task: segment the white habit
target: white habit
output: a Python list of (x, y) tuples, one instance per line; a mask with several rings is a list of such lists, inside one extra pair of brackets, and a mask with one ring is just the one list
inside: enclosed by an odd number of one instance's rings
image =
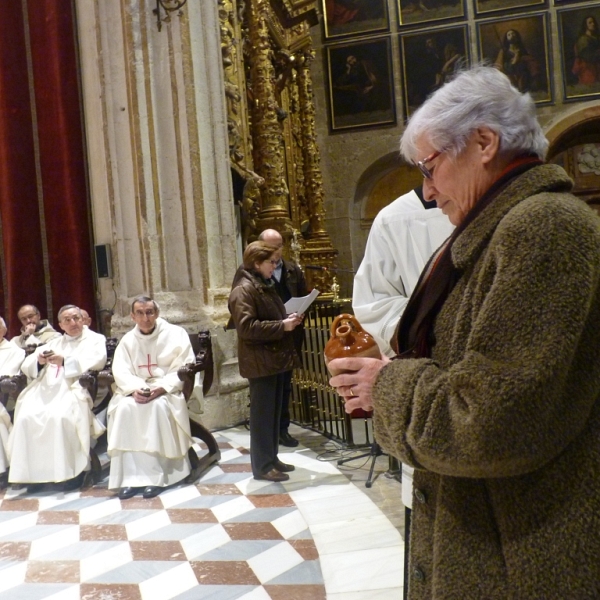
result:
[[(177, 376), (178, 369), (187, 363), (194, 362), (195, 357), (187, 332), (181, 327), (170, 324), (159, 317), (153, 332), (147, 335), (142, 333), (137, 326), (123, 337), (116, 349), (112, 368), (115, 381), (115, 390), (108, 409), (108, 453), (111, 458), (109, 488), (157, 486), (164, 487), (182, 481), (190, 472), (190, 463), (187, 453), (192, 444), (187, 405), (182, 393), (183, 382)], [(155, 389), (162, 387), (167, 392), (146, 404), (138, 404), (130, 394), (143, 388)]]
[(35, 333), (28, 336), (24, 334), (21, 334), (12, 338), (11, 342), (21, 348), (26, 349), (29, 344), (35, 346), (49, 342), (52, 339), (56, 339), (62, 335), (52, 327), (47, 320), (40, 320), (40, 328)]
[[(106, 364), (106, 347), (104, 337), (84, 328), (81, 335), (75, 338), (65, 334), (38, 348), (24, 360), (21, 368), (31, 382), (18, 397), (15, 410), (13, 429), (9, 437), (8, 451), (11, 465), (8, 481), (18, 483), (62, 482), (73, 478), (86, 469), (88, 463), (91, 437), (98, 437), (104, 430), (91, 411), (92, 401), (88, 393), (79, 383), (79, 377), (89, 369), (100, 370)], [(64, 363), (61, 367), (47, 363), (39, 370), (38, 355), (46, 349), (64, 357)]]
[[(451, 234), (455, 228), (439, 208), (426, 209), (416, 193), (412, 191), (403, 195), (381, 210), (375, 218), (370, 231), (363, 260), (354, 279), (352, 306), (356, 317), (364, 329), (374, 337), (383, 353), (392, 357), (394, 353), (389, 343), (423, 269), (431, 256)], [(402, 499), (405, 507), (412, 508), (412, 479), (413, 469), (406, 465), (402, 465)]]
[(439, 208), (425, 209), (416, 192), (412, 191), (397, 199), (380, 211), (373, 222), (367, 242), (364, 257), (354, 279), (352, 305), (355, 315), (363, 328), (374, 337), (383, 353), (392, 356), (393, 352), (389, 343), (410, 296), (428, 259), (452, 233), (454, 227)]
[[(0, 342), (0, 376), (13, 376), (19, 373), (20, 368), (25, 356), (25, 351), (14, 344), (3, 338)], [(9, 415), (4, 405), (0, 404), (0, 474), (5, 472), (8, 468), (9, 463), (6, 450), (9, 434), (12, 428), (12, 423)]]

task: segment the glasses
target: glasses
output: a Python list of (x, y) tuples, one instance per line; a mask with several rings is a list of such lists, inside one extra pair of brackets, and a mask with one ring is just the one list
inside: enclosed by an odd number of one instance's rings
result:
[(140, 310), (136, 310), (135, 312), (134, 310), (134, 314), (139, 317), (147, 316), (149, 317), (154, 316), (155, 312), (155, 310), (148, 310), (144, 311)]
[(439, 150), (441, 151), (436, 151), (431, 154), (425, 158), (417, 162), (416, 165), (426, 179), (432, 179), (433, 175), (431, 171), (424, 165), (432, 161), (444, 152), (444, 150)]

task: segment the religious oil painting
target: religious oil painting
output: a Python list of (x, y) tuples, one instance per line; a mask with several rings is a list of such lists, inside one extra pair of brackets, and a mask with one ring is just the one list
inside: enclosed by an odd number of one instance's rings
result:
[(467, 25), (461, 25), (431, 31), (400, 35), (400, 43), (401, 61), (403, 73), (403, 85), (404, 113), (407, 118), (435, 91), (452, 78), (455, 73), (469, 64)]
[(389, 31), (388, 5), (387, 0), (321, 0), (324, 17), (325, 38), (330, 39)]
[(543, 7), (547, 4), (547, 0), (475, 0), (476, 15), (482, 15), (499, 11), (518, 8), (527, 8), (538, 9)]
[(449, 19), (463, 19), (466, 17), (464, 0), (398, 0), (398, 13), (400, 26), (421, 24)]
[(396, 123), (395, 109), (393, 93), (393, 82), (390, 39), (386, 37), (362, 42), (355, 42), (351, 44), (341, 44), (327, 47), (326, 56), (326, 66), (329, 82), (330, 126), (332, 131), (336, 131), (375, 126), (392, 125)]
[(479, 58), (488, 62), (506, 74), (514, 86), (521, 92), (528, 92), (537, 104), (552, 102), (552, 89), (550, 71), (550, 42), (546, 14), (539, 13), (533, 15), (478, 23), (478, 36)]
[(586, 99), (600, 95), (600, 33), (599, 29), (600, 17), (600, 6), (590, 7), (566, 10), (562, 10), (557, 13), (559, 29), (559, 38), (561, 46), (561, 57), (563, 76), (564, 95), (566, 100), (573, 99)]

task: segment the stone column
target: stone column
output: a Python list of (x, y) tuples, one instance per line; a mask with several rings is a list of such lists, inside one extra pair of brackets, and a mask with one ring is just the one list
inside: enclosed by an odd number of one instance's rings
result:
[[(76, 0), (83, 80), (83, 92), (90, 171), (94, 243), (111, 245), (113, 278), (99, 281), (100, 304), (109, 318), (113, 336), (130, 329), (129, 306), (132, 297), (147, 292), (161, 304), (161, 314), (171, 322), (183, 325), (192, 332), (204, 327), (213, 331), (216, 359), (223, 362), (233, 355), (232, 336), (224, 335), (222, 326), (228, 315), (226, 302), (237, 263), (235, 222), (228, 156), (228, 143), (217, 2), (188, 2), (180, 12), (171, 14), (159, 33), (152, 0)], [(239, 420), (242, 401), (232, 403), (233, 414), (215, 414), (210, 426)], [(216, 394), (234, 390), (240, 380), (225, 382), (217, 364)]]

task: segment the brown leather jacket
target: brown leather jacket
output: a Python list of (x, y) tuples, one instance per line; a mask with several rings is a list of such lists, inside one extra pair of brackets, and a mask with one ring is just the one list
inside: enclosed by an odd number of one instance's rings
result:
[(272, 285), (268, 285), (263, 279), (244, 269), (237, 283), (229, 295), (229, 308), (238, 336), (238, 356), (240, 373), (243, 377), (252, 378), (267, 376), (290, 370), (300, 364), (294, 348), (293, 334), (284, 330), (283, 320), (286, 316), (284, 305)]

